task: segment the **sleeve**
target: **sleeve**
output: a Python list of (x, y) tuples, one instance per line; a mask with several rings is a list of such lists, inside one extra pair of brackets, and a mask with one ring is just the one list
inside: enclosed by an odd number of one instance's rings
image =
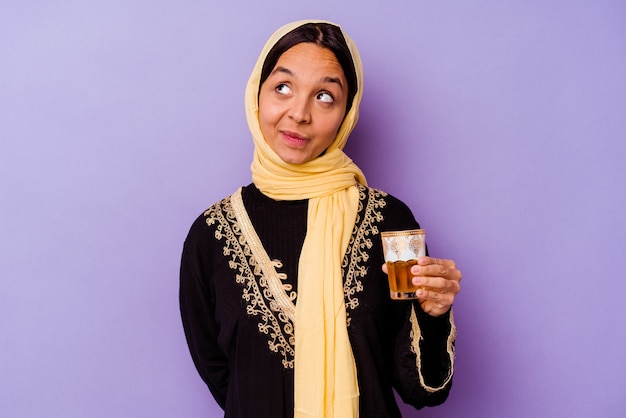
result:
[(396, 338), (394, 362), (394, 386), (404, 402), (418, 408), (439, 405), (447, 399), (451, 386), (454, 367), (454, 345), (456, 334), (452, 310), (440, 317), (433, 317), (423, 312), (418, 302), (409, 302), (404, 314), (405, 319), (402, 327)]
[(210, 248), (215, 245), (202, 215), (192, 226), (184, 244), (181, 261), (179, 299), (182, 322), (188, 346), (195, 366), (201, 377), (208, 387), (218, 404), (224, 409), (229, 378), (229, 371), (226, 357), (219, 347), (218, 342), (219, 327), (215, 317), (215, 298), (210, 285), (210, 281), (213, 269), (211, 265)]
[[(456, 332), (452, 310), (440, 317), (433, 317), (424, 312), (417, 301), (397, 302), (393, 305), (396, 310), (395, 316), (401, 324), (395, 338), (394, 350), (393, 377), (394, 387), (403, 401), (417, 408), (439, 405), (446, 400), (451, 387), (454, 368), (454, 347)], [(386, 228), (393, 230), (420, 228), (411, 211), (404, 203), (389, 195)]]

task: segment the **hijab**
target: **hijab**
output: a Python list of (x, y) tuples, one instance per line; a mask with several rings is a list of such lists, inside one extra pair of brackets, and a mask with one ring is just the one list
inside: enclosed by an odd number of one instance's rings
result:
[(343, 151), (346, 142), (358, 119), (358, 111), (362, 93), (362, 64), (356, 47), (352, 40), (342, 31), (352, 57), (357, 77), (357, 92), (333, 142), (321, 156), (302, 164), (285, 163), (265, 141), (260, 128), (258, 100), (262, 67), (271, 48), (285, 35), (294, 29), (307, 23), (333, 23), (314, 20), (292, 22), (278, 29), (265, 44), (247, 84), (245, 98), (247, 120), (254, 142), (254, 153), (251, 168), (253, 181), (262, 193), (276, 200), (295, 200), (308, 199), (307, 231), (298, 265), (298, 291), (294, 326), (295, 344), (294, 381), (294, 417), (358, 417), (359, 393), (355, 362), (347, 331), (347, 317), (343, 290), (342, 261), (347, 250), (357, 216), (359, 200), (357, 184), (367, 184), (363, 173)]

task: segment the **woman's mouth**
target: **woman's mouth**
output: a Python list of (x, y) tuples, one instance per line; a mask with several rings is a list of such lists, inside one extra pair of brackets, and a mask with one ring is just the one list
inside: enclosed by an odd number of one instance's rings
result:
[(293, 146), (300, 146), (308, 142), (308, 140), (305, 136), (293, 131), (280, 131), (281, 134), (286, 143)]

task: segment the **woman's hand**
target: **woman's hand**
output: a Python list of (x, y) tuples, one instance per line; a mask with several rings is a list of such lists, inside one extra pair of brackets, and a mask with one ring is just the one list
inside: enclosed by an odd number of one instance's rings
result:
[[(420, 257), (416, 265), (412, 266), (410, 271), (413, 276), (412, 280), (413, 284), (419, 287), (416, 293), (419, 302), (424, 312), (432, 316), (441, 316), (450, 310), (456, 296), (460, 290), (460, 282), (462, 278), (461, 272), (456, 267), (456, 263), (452, 260), (435, 258), (429, 257)], [(383, 264), (383, 271), (387, 274), (387, 267)]]
[(460, 290), (460, 282), (462, 278), (461, 272), (456, 267), (454, 260), (431, 258), (433, 257), (420, 257), (416, 266), (411, 267), (411, 272), (414, 276), (412, 280), (413, 284), (419, 287), (416, 293), (420, 304), (423, 310), (431, 316), (441, 316), (450, 310), (456, 296)]

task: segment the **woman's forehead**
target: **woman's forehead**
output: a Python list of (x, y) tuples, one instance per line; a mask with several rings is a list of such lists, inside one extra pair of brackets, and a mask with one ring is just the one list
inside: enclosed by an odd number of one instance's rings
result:
[(300, 43), (290, 48), (281, 55), (271, 73), (278, 71), (290, 73), (292, 75), (297, 76), (299, 72), (309, 72), (313, 71), (327, 73), (323, 76), (346, 78), (344, 72), (334, 53), (330, 50), (312, 43)]

